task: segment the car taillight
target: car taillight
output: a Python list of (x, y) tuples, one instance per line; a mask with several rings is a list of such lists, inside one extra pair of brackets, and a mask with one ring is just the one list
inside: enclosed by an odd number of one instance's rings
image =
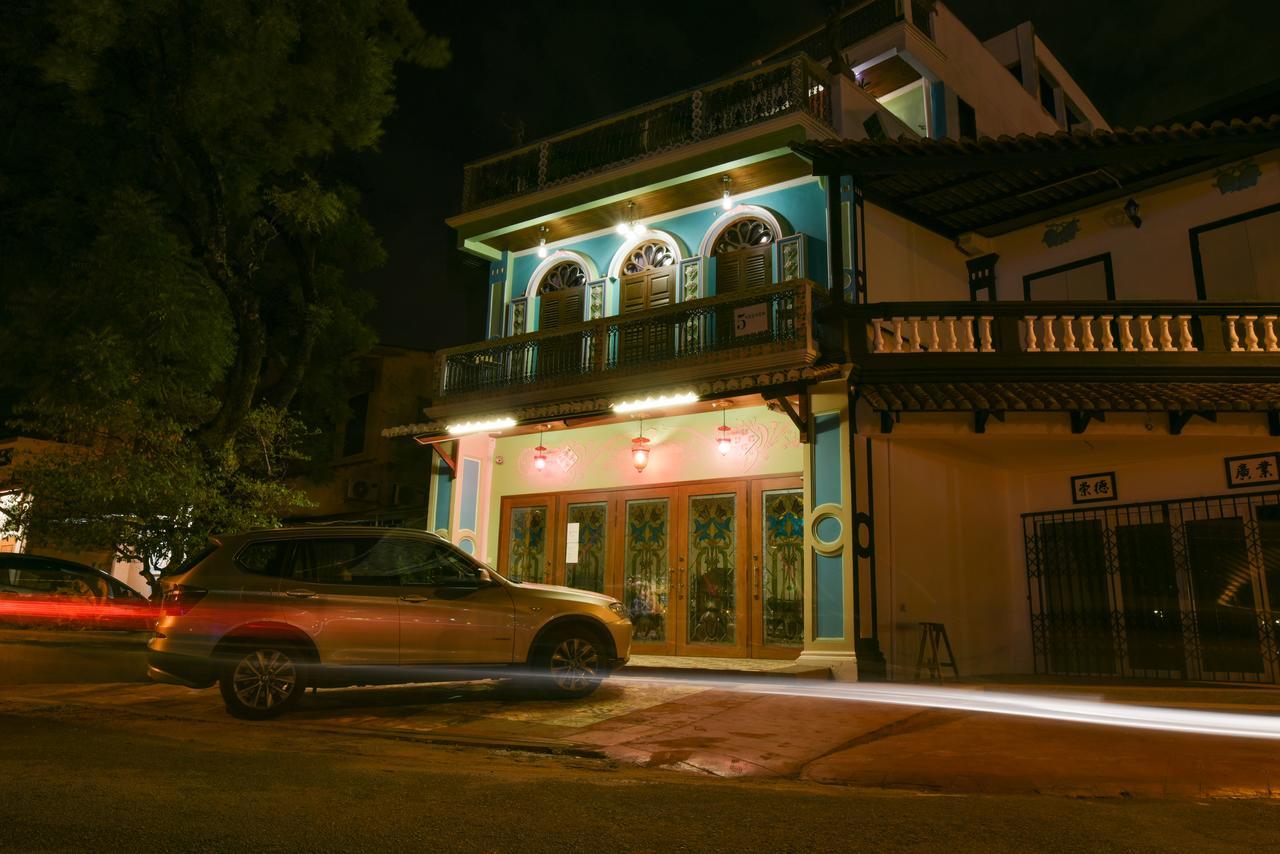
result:
[(166, 589), (163, 600), (162, 611), (167, 616), (181, 616), (186, 614), (207, 594), (208, 590), (187, 585), (171, 585)]

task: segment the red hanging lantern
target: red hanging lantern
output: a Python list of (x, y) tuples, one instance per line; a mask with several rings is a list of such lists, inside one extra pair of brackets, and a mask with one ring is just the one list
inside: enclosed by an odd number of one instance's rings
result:
[(539, 445), (534, 448), (533, 462), (535, 469), (540, 471), (545, 470), (547, 463), (547, 449), (542, 443), (543, 434), (540, 431)]
[(727, 426), (725, 413), (722, 409), (722, 426), (717, 429), (717, 438), (716, 442), (719, 453), (723, 456), (727, 456), (732, 446), (732, 429)]
[(643, 472), (649, 461), (650, 455), (649, 440), (643, 436), (643, 421), (641, 421), (640, 435), (632, 440), (632, 463), (638, 472)]

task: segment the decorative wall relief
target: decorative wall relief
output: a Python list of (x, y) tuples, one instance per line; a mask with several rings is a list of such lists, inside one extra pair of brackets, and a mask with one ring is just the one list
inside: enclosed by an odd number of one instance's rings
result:
[(780, 239), (778, 243), (780, 274), (780, 281), (788, 281), (796, 279), (805, 278), (807, 274), (806, 263), (805, 236), (802, 232)]
[(590, 282), (587, 286), (589, 290), (589, 302), (588, 307), (589, 315), (589, 319), (596, 319), (604, 317), (605, 285), (606, 281), (604, 278)]
[(526, 330), (526, 315), (527, 299), (520, 299), (512, 303), (512, 328), (511, 332), (512, 336), (524, 334)]
[(680, 261), (680, 272), (682, 284), (681, 301), (686, 301), (703, 297), (701, 279), (702, 259), (699, 255)]
[(1222, 194), (1239, 191), (1256, 186), (1260, 177), (1261, 171), (1259, 166), (1251, 161), (1227, 166), (1217, 172), (1214, 184)]
[(1066, 244), (1075, 238), (1079, 232), (1080, 221), (1077, 217), (1071, 220), (1057, 223), (1051, 223), (1046, 226), (1042, 240), (1047, 247), (1054, 247)]

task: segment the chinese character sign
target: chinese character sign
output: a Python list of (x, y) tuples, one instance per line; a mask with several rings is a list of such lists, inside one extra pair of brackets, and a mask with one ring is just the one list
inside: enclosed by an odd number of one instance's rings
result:
[(1228, 487), (1233, 489), (1280, 484), (1280, 452), (1224, 458)]
[(1104, 472), (1082, 475), (1078, 475), (1071, 478), (1072, 500), (1075, 504), (1117, 500), (1116, 480), (1114, 472)]

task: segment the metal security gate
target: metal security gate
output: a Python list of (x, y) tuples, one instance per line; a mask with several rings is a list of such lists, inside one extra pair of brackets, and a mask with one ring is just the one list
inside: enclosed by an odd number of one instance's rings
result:
[(1280, 491), (1275, 491), (1023, 515), (1033, 649), (1036, 672), (1046, 674), (1280, 683)]

